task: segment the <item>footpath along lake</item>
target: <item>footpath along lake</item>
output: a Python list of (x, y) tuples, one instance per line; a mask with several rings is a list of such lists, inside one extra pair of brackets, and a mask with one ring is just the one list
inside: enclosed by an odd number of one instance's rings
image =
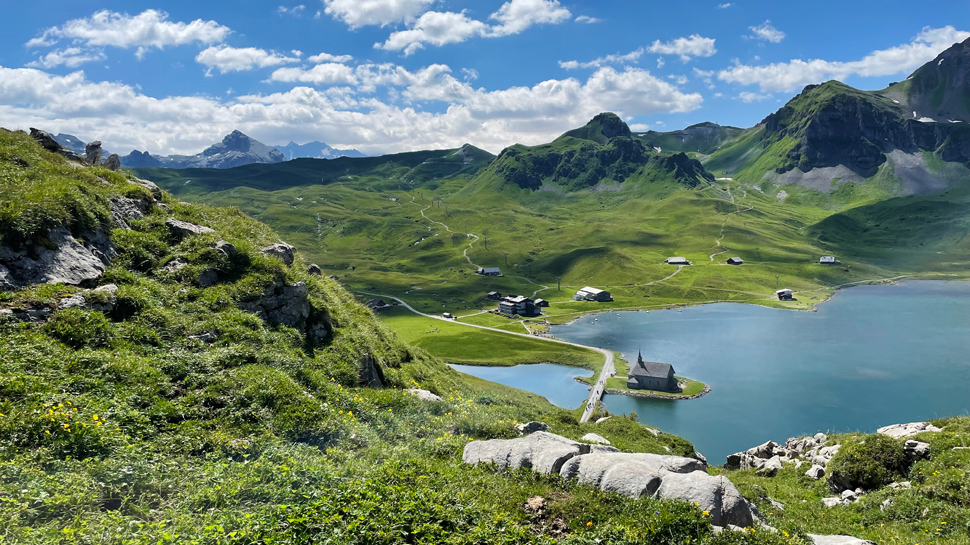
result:
[[(793, 436), (819, 432), (873, 431), (884, 425), (949, 416), (970, 414), (970, 282), (913, 281), (898, 285), (864, 286), (843, 290), (812, 312), (783, 311), (752, 305), (721, 303), (667, 311), (604, 313), (552, 329), (554, 336), (573, 342), (618, 350), (633, 362), (640, 348), (645, 359), (673, 364), (678, 375), (704, 381), (713, 391), (701, 399), (678, 401), (612, 396), (605, 397), (606, 407), (614, 414), (637, 412), (640, 422), (689, 439), (714, 464), (724, 464), (725, 455), (772, 440), (779, 442)], [(559, 406), (580, 407), (588, 389), (578, 384), (580, 391), (567, 382), (582, 369), (553, 366), (523, 366), (500, 368), (454, 366), (463, 372), (544, 395)]]

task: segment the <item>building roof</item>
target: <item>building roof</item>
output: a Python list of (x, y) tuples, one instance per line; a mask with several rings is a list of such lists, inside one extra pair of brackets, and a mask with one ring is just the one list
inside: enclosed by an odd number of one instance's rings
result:
[(503, 301), (516, 304), (532, 300), (527, 297), (519, 295), (520, 296), (508, 296), (503, 299)]
[(685, 257), (679, 256), (668, 257), (667, 260), (669, 262), (674, 261), (678, 261), (685, 262), (688, 260)]
[(642, 355), (638, 355), (637, 363), (632, 366), (628, 374), (630, 378), (636, 377), (661, 378), (666, 378), (672, 374), (673, 371), (672, 364), (644, 361)]
[(495, 291), (491, 291), (486, 294), (489, 296), (494, 296), (499, 295), (499, 292)]
[(833, 262), (837, 259), (833, 256), (822, 256), (819, 261), (822, 262)]
[(736, 262), (740, 263), (743, 262), (742, 258), (738, 257), (732, 257), (728, 259), (728, 262)]
[(594, 295), (596, 295), (603, 292), (604, 290), (599, 289), (587, 286), (583, 288), (576, 293), (582, 292)]
[(786, 288), (782, 289), (780, 289), (775, 292), (777, 294), (786, 293), (790, 293), (794, 292), (790, 289)]
[(497, 273), (501, 270), (497, 267), (484, 267), (479, 269), (480, 272), (485, 273), (490, 273), (494, 272)]
[(540, 303), (545, 302), (545, 300), (540, 298), (533, 301), (537, 304)]

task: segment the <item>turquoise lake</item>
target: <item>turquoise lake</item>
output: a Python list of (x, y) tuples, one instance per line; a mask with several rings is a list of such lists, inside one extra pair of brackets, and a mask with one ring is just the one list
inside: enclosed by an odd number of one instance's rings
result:
[[(772, 440), (782, 442), (789, 437), (822, 432), (872, 431), (884, 425), (970, 413), (970, 282), (913, 281), (898, 285), (864, 286), (843, 290), (812, 312), (785, 311), (750, 305), (723, 303), (672, 310), (644, 312), (601, 313), (569, 325), (554, 327), (552, 333), (559, 338), (587, 345), (612, 348), (634, 361), (639, 348), (645, 359), (673, 364), (677, 374), (702, 381), (713, 388), (704, 398), (682, 401), (606, 396), (606, 407), (616, 415), (635, 411), (643, 423), (686, 438), (714, 464), (724, 464), (725, 455)], [(502, 382), (548, 396), (550, 386), (540, 374), (533, 372)], [(506, 373), (529, 367), (505, 368)]]
[(550, 364), (537, 364), (508, 367), (488, 367), (452, 364), (451, 367), (458, 371), (490, 381), (530, 391), (545, 397), (556, 406), (573, 409), (582, 405), (590, 393), (588, 387), (576, 381), (574, 377), (592, 377), (592, 371), (581, 368)]

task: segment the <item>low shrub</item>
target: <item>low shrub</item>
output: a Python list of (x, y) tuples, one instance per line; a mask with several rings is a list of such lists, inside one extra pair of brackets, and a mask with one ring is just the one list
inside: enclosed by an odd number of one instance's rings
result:
[(847, 489), (861, 488), (865, 490), (875, 490), (907, 474), (910, 464), (904, 453), (902, 442), (884, 435), (876, 434), (867, 436), (859, 443), (844, 443), (828, 466), (830, 488), (837, 493)]
[(111, 337), (112, 323), (101, 313), (73, 308), (59, 311), (54, 314), (49, 322), (44, 326), (44, 330), (52, 337), (73, 348), (94, 347), (100, 347), (107, 346)]

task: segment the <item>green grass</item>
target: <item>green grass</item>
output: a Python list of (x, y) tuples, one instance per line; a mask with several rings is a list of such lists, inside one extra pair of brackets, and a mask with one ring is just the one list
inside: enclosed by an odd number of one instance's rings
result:
[[(401, 307), (382, 311), (380, 315), (383, 322), (403, 340), (426, 351), (436, 357), (448, 362), (479, 365), (506, 366), (535, 363), (555, 363), (589, 368), (597, 372), (602, 368), (604, 357), (599, 353), (568, 345), (524, 337), (516, 337), (496, 332), (464, 326), (454, 323), (418, 316)], [(526, 333), (522, 327), (517, 324), (513, 332)]]

